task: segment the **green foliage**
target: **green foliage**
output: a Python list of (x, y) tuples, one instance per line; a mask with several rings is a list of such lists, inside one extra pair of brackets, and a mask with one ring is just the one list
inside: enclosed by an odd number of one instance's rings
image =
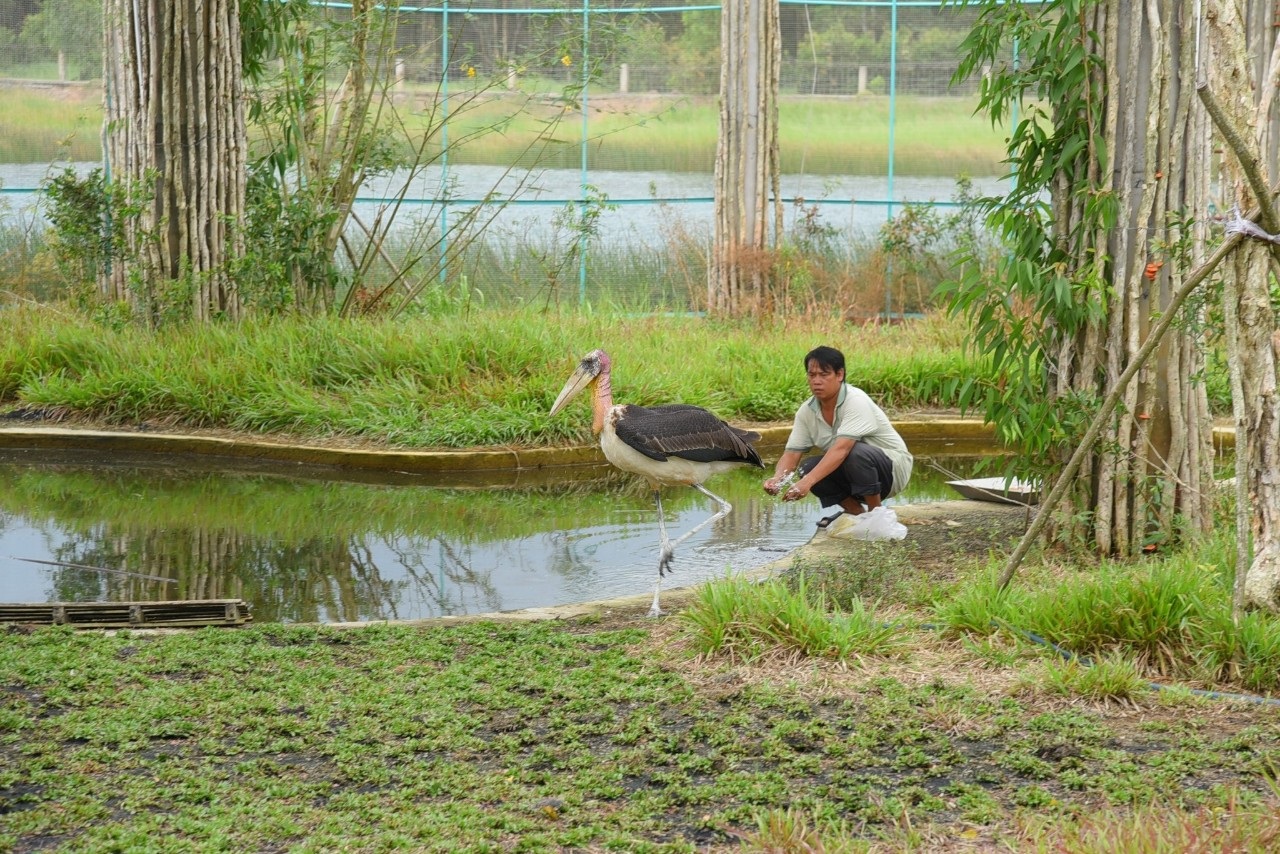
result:
[(892, 277), (890, 287), (901, 296), (896, 302), (902, 312), (924, 312), (934, 307), (934, 291), (937, 283), (963, 279), (990, 281), (996, 277), (1000, 256), (1000, 249), (982, 223), (981, 203), (969, 178), (961, 177), (957, 181), (953, 208), (941, 208), (933, 205), (909, 204), (881, 227), (879, 237), (882, 249), (891, 264)]
[(890, 40), (885, 33), (859, 27), (840, 9), (818, 7), (813, 14), (815, 30), (804, 47), (807, 57), (816, 67), (807, 88), (821, 92), (841, 91), (847, 84), (843, 66), (848, 63), (848, 56), (854, 56), (860, 64), (883, 66), (890, 60)]
[(302, 187), (295, 193), (282, 192), (274, 166), (267, 159), (250, 165), (246, 188), (245, 252), (233, 272), (245, 305), (267, 314), (279, 314), (288, 310), (303, 293), (296, 292), (292, 284), (296, 278), (326, 293), (337, 293), (343, 282), (342, 274), (335, 264), (332, 253), (325, 250), (326, 236), (338, 220), (337, 212), (323, 204), (324, 200)]
[[(280, 3), (249, 3), (245, 8), (244, 68), (250, 94), (248, 120), (257, 132), (249, 163), (250, 181), (247, 191), (246, 257), (236, 271), (243, 280), (247, 298), (259, 308), (278, 310), (290, 305), (311, 314), (336, 308), (342, 279), (337, 255), (352, 203), (366, 180), (397, 167), (414, 165), (391, 157), (387, 127), (377, 121), (382, 83), (378, 75), (389, 67), (397, 16), (377, 14), (360, 3), (351, 16), (337, 16), (302, 0)], [(348, 79), (338, 93), (329, 92), (330, 78)]]
[(53, 232), (47, 243), (65, 280), (78, 292), (91, 291), (99, 275), (121, 256), (123, 247), (120, 208), (123, 197), (119, 191), (108, 188), (102, 168), (95, 168), (82, 177), (69, 167), (46, 179), (43, 188), (46, 205), (45, 210)]
[[(146, 205), (150, 179), (144, 179), (135, 189), (119, 182), (108, 182), (102, 170), (96, 168), (81, 178), (69, 167), (47, 179), (43, 188), (50, 228), (46, 244), (69, 287), (69, 296), (79, 308), (89, 311), (98, 322), (113, 330), (135, 320), (152, 327), (184, 322), (190, 318), (198, 285), (197, 276), (185, 261), (176, 279), (153, 281), (143, 273), (143, 264), (126, 239), (125, 222), (139, 219)], [(132, 297), (132, 302), (101, 299), (98, 284), (117, 264), (129, 266), (126, 284)], [(152, 238), (146, 234), (139, 234), (143, 242)]]
[(102, 57), (103, 5), (101, 0), (43, 0), (38, 11), (27, 17), (23, 23), (20, 41), (29, 46), (33, 53), (61, 53), (68, 64), (72, 79), (83, 80), (94, 78), (100, 73)]
[[(990, 379), (970, 382), (959, 390), (965, 406), (980, 410), (1007, 442), (1020, 448), (1027, 464), (1044, 463), (1082, 431), (1092, 400), (1050, 400), (1046, 356), (1056, 341), (1069, 339), (1105, 313), (1109, 290), (1102, 275), (1103, 258), (1078, 268), (1078, 249), (1097, 230), (1115, 225), (1116, 200), (1105, 186), (1095, 186), (1089, 169), (1107, 156), (1096, 136), (1102, 123), (1099, 60), (1087, 47), (1092, 36), (1083, 29), (1083, 9), (1095, 0), (1067, 0), (1035, 5), (976, 0), (961, 5), (980, 10), (976, 26), (964, 41), (956, 80), (963, 80), (990, 66), (979, 87), (979, 107), (996, 123), (1005, 123), (1020, 111), (1007, 146), (1013, 182), (1008, 195), (974, 202), (1000, 240), (1004, 251), (993, 278), (977, 256), (937, 293), (974, 325), (973, 348), (992, 361)], [(1054, 181), (1064, 182), (1078, 198), (1086, 200), (1083, 218), (1069, 224), (1052, 222), (1046, 198)], [(1008, 61), (1007, 45), (1017, 42), (1019, 62)], [(1109, 176), (1105, 161), (1096, 173)]]
[(719, 65), (717, 61), (720, 51), (720, 16), (715, 10), (683, 11), (681, 17), (682, 26), (679, 37), (668, 41), (665, 53), (670, 71), (667, 83), (673, 90), (690, 94), (715, 94), (719, 89)]

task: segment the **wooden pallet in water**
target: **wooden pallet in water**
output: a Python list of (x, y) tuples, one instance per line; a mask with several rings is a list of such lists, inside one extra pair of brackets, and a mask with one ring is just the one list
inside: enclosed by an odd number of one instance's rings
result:
[(68, 625), (79, 628), (124, 628), (238, 626), (252, 620), (247, 604), (241, 599), (215, 599), (148, 602), (44, 603), (0, 603), (0, 622), (46, 625)]

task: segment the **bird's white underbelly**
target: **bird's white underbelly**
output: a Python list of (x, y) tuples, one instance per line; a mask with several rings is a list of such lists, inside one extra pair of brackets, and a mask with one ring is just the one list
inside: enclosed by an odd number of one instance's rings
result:
[(681, 484), (690, 485), (703, 482), (710, 475), (734, 468), (736, 464), (729, 462), (696, 462), (669, 455), (665, 461), (655, 460), (639, 452), (618, 438), (607, 418), (600, 435), (601, 448), (608, 461), (619, 469), (646, 477), (652, 482), (669, 485)]

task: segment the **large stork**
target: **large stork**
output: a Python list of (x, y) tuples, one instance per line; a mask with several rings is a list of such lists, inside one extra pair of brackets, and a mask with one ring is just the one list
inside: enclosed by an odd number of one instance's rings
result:
[[(567, 402), (589, 386), (596, 385), (593, 401), (593, 432), (599, 436), (604, 455), (615, 467), (644, 477), (651, 486), (657, 508), (660, 533), (659, 574), (649, 615), (658, 616), (660, 584), (673, 558), (675, 547), (712, 521), (725, 517), (732, 509), (731, 504), (703, 487), (703, 481), (715, 474), (743, 465), (765, 467), (753, 443), (760, 439), (759, 434), (730, 425), (701, 407), (679, 404), (650, 407), (613, 404), (610, 378), (611, 360), (606, 352), (598, 348), (585, 356), (566, 383), (549, 412), (554, 416)], [(660, 491), (663, 485), (690, 485), (716, 502), (718, 511), (672, 542), (666, 532)]]

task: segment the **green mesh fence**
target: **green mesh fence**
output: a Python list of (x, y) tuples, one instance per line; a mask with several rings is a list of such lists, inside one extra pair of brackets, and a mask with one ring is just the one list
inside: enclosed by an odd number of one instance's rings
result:
[[(450, 259), (427, 295), (436, 300), (608, 303), (642, 310), (699, 308), (705, 289), (705, 250), (711, 238), (720, 66), (720, 7), (483, 0), (473, 4), (405, 5), (384, 9), (395, 36), (392, 54), (381, 65), (397, 132), (422, 152), (417, 163), (370, 176), (360, 191), (352, 239), (382, 229), (388, 253), (403, 259), (426, 247)], [(954, 210), (958, 193), (997, 193), (1002, 185), (1005, 131), (974, 115), (978, 79), (952, 83), (961, 44), (976, 14), (935, 2), (781, 0), (780, 149), (787, 228), (779, 244), (830, 257), (830, 275), (847, 277), (885, 244), (883, 227), (912, 203)], [(101, 0), (0, 0), (0, 226), (6, 235), (39, 233), (43, 182), (68, 166), (83, 174), (102, 163)], [(914, 310), (923, 299), (879, 284), (854, 313)], [(341, 49), (341, 26), (351, 20), (350, 4), (313, 4), (323, 26), (333, 26), (335, 57)], [(273, 85), (269, 76), (256, 84), (259, 96)]]

